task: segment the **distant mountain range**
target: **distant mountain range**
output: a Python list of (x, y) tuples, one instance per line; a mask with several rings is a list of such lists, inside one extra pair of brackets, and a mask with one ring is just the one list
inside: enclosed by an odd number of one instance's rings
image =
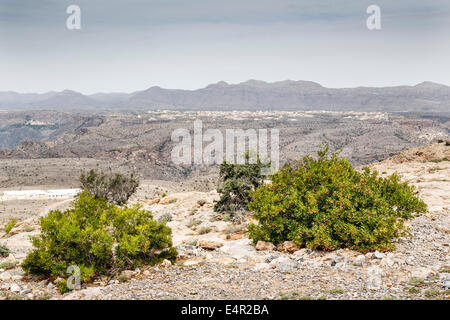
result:
[(414, 86), (341, 88), (342, 89), (326, 88), (317, 83), (306, 81), (295, 81), (289, 80), (271, 83), (255, 80), (251, 80), (238, 84), (229, 84), (223, 81), (197, 90), (166, 89), (159, 87), (152, 87), (146, 90), (129, 93), (101, 93), (86, 95), (70, 90), (40, 94), (24, 94), (13, 92), (0, 92), (0, 109), (31, 109), (68, 110), (111, 109), (140, 110), (145, 109), (210, 110), (290, 110), (385, 111), (446, 112), (450, 111), (450, 87), (432, 82), (424, 82)]

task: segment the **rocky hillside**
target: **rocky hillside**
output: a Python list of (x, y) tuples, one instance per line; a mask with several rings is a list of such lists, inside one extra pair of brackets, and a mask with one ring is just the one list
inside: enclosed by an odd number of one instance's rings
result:
[(361, 165), (384, 159), (409, 148), (432, 143), (447, 137), (450, 129), (450, 115), (432, 118), (405, 113), (399, 114), (371, 112), (327, 112), (323, 111), (305, 112), (276, 111), (264, 112), (213, 112), (193, 111), (179, 112), (163, 110), (148, 112), (124, 112), (75, 113), (50, 111), (0, 112), (0, 188), (28, 186), (52, 185), (56, 188), (76, 187), (80, 171), (94, 168), (127, 172), (135, 171), (142, 180), (190, 181), (186, 191), (207, 191), (213, 189), (216, 181), (209, 176), (217, 176), (217, 166), (176, 165), (170, 158), (176, 144), (170, 137), (175, 130), (182, 128), (192, 131), (194, 120), (202, 120), (204, 132), (208, 129), (218, 129), (225, 135), (227, 129), (279, 129), (280, 165), (308, 154), (313, 154), (321, 143), (328, 143), (332, 151), (340, 150), (354, 165)]
[[(39, 233), (38, 216), (19, 222), (8, 234), (0, 233), (0, 244), (9, 247), (12, 253), (8, 257), (0, 259), (0, 297), (12, 299), (237, 299), (449, 299), (450, 278), (450, 147), (446, 142), (408, 150), (384, 161), (370, 166), (384, 175), (396, 172), (405, 180), (416, 186), (420, 195), (428, 205), (429, 212), (409, 222), (411, 237), (396, 240), (396, 250), (387, 253), (371, 252), (364, 255), (350, 250), (341, 250), (327, 253), (308, 250), (287, 242), (277, 248), (269, 243), (260, 242), (255, 246), (246, 236), (244, 231), (249, 221), (237, 224), (217, 216), (213, 211), (213, 201), (219, 197), (216, 192), (191, 192), (177, 193), (168, 191), (168, 196), (156, 196), (146, 191), (159, 186), (147, 186), (139, 191), (132, 201), (140, 203), (153, 212), (156, 219), (164, 219), (173, 231), (173, 240), (180, 254), (177, 264), (172, 266), (167, 260), (161, 266), (124, 271), (119, 279), (102, 278), (81, 290), (62, 295), (58, 293), (53, 282), (37, 280), (24, 275), (22, 270), (17, 265), (31, 248), (28, 236)], [(67, 205), (67, 201), (56, 204), (40, 213), (45, 215), (48, 210)]]

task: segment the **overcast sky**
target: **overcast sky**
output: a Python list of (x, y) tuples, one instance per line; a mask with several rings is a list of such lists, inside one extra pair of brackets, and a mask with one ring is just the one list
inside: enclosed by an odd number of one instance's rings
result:
[[(411, 85), (424, 81), (432, 81), (450, 85), (450, 0), (338, 0), (71, 0), (0, 0), (0, 91), (37, 92), (70, 89), (86, 93), (119, 91), (130, 92), (157, 85), (166, 88), (196, 89), (221, 80), (236, 83), (252, 79), (275, 81), (290, 79), (316, 81), (327, 87), (383, 86), (405, 84)], [(366, 28), (367, 8), (371, 3), (381, 7), (382, 30), (371, 31)], [(81, 30), (67, 30), (66, 25), (66, 9), (71, 3), (81, 7)]]

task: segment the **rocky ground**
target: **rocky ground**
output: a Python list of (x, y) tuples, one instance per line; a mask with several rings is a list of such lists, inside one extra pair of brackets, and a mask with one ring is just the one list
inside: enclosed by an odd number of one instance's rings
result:
[[(255, 246), (244, 234), (248, 220), (238, 223), (229, 220), (227, 216), (217, 216), (213, 210), (213, 201), (218, 198), (217, 192), (170, 192), (169, 188), (162, 189), (157, 186), (148, 185), (132, 199), (152, 211), (156, 219), (166, 221), (173, 231), (173, 241), (180, 254), (177, 264), (171, 265), (168, 261), (158, 266), (125, 271), (121, 276), (114, 279), (104, 278), (98, 279), (87, 287), (63, 295), (59, 294), (52, 281), (39, 281), (24, 274), (19, 265), (31, 248), (28, 237), (39, 233), (38, 218), (34, 217), (21, 221), (7, 234), (0, 232), (0, 245), (5, 245), (13, 251), (7, 258), (0, 258), (0, 296), (4, 299), (450, 299), (450, 293), (450, 147), (442, 143), (435, 145), (409, 150), (397, 156), (371, 166), (385, 176), (397, 171), (404, 181), (408, 181), (416, 186), (420, 195), (429, 206), (429, 213), (418, 216), (409, 223), (412, 237), (397, 239), (395, 250), (387, 253), (371, 252), (364, 255), (350, 250), (340, 250), (327, 253), (302, 249), (288, 242), (277, 248), (269, 243), (259, 243)], [(48, 210), (69, 205), (66, 201), (52, 205), (41, 212), (43, 216)]]

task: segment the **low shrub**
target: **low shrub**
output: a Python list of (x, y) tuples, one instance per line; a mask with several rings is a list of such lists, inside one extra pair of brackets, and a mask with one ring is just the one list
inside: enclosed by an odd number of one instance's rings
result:
[(190, 228), (200, 225), (203, 222), (200, 220), (195, 218), (191, 218), (186, 224), (187, 227)]
[(4, 229), (4, 232), (8, 234), (16, 225), (18, 221), (15, 219), (11, 219), (7, 224)]
[(287, 165), (271, 177), (271, 183), (263, 185), (254, 192), (249, 207), (255, 212), (254, 216), (258, 222), (249, 226), (249, 234), (256, 244), (257, 240), (270, 241), (276, 244), (289, 240), (312, 249), (331, 250), (342, 248), (349, 248), (365, 252), (373, 250), (387, 251), (393, 248), (392, 240), (396, 237), (407, 234), (404, 221), (413, 218), (412, 212), (426, 212), (427, 205), (415, 195), (413, 187), (401, 182), (396, 174), (384, 178), (378, 177), (378, 172), (372, 172), (367, 168), (362, 172), (356, 171), (348, 161), (337, 154), (329, 155), (327, 146), (318, 151), (318, 159), (306, 156), (295, 166)]
[(165, 259), (175, 261), (178, 252), (172, 246), (171, 229), (163, 224), (158, 224), (152, 217), (151, 213), (138, 205), (123, 208), (107, 202), (105, 198), (96, 198), (84, 190), (73, 203), (73, 208), (62, 212), (58, 210), (49, 212), (48, 216), (42, 217), (40, 221), (41, 231), (40, 235), (31, 239), (35, 249), (29, 253), (21, 267), (28, 273), (46, 277), (67, 277), (67, 268), (73, 264), (80, 268), (82, 282), (90, 281), (94, 276), (105, 275), (114, 275), (121, 270), (135, 268), (140, 265), (147, 264), (153, 265)]
[(3, 245), (0, 245), (0, 257), (4, 257), (2, 258), (8, 257), (10, 253), (10, 249), (7, 247)]
[(2, 262), (4, 263), (0, 263), (0, 269), (8, 270), (11, 269), (15, 268), (17, 264), (17, 262)]
[(161, 215), (158, 219), (158, 223), (163, 224), (161, 223), (166, 223), (172, 221), (172, 215), (169, 213), (165, 213)]
[(204, 226), (202, 227), (198, 230), (198, 234), (201, 235), (209, 233), (212, 231), (212, 228), (208, 226)]

